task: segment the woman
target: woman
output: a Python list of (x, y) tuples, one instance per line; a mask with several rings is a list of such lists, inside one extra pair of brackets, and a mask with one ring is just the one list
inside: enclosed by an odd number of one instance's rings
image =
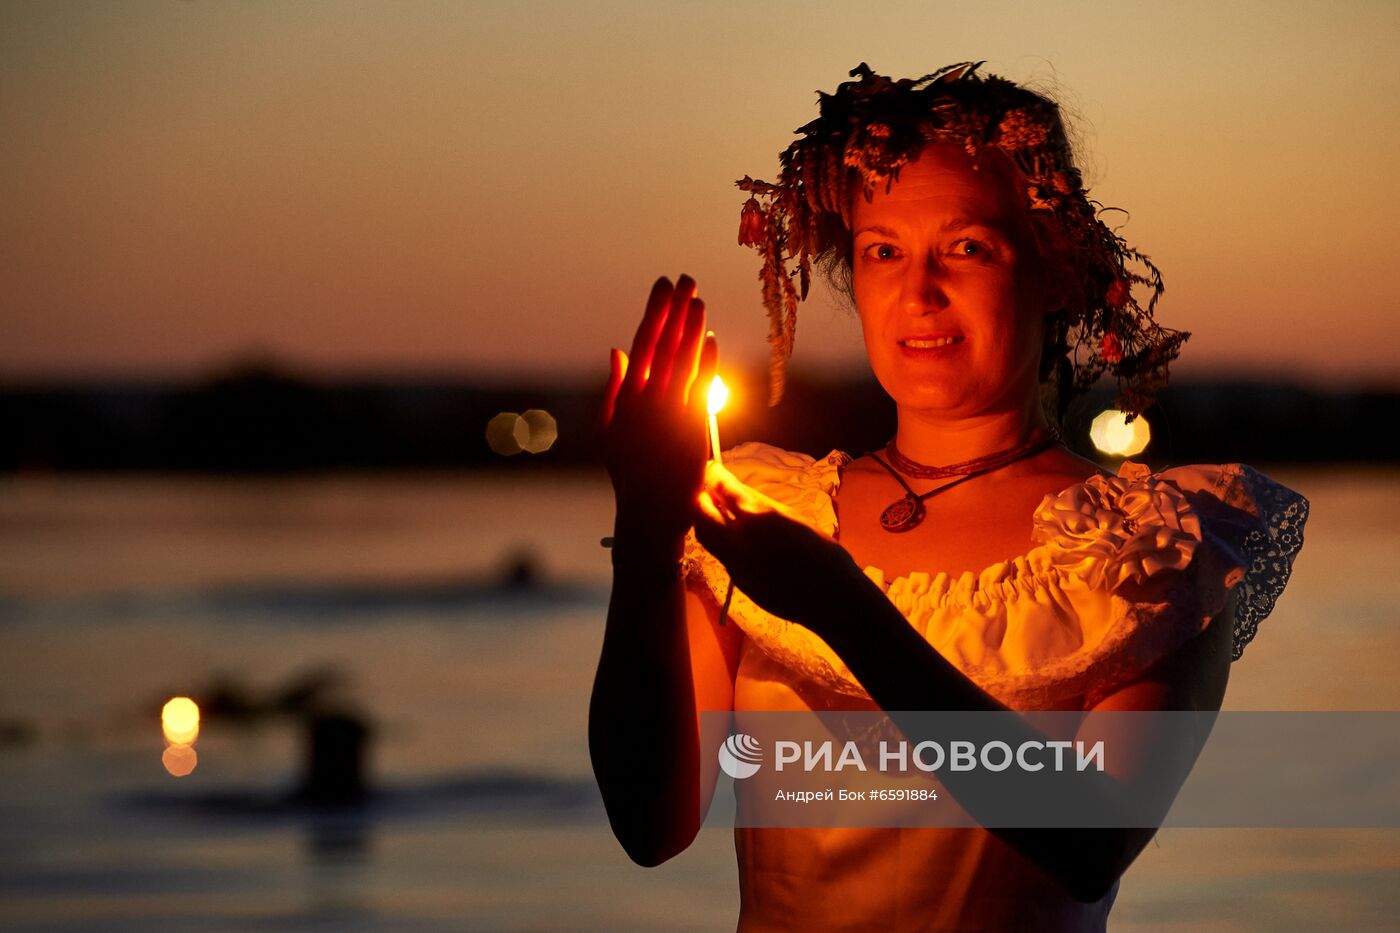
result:
[[(1113, 477), (1060, 445), (1054, 425), (1072, 395), (1107, 373), (1119, 380), (1119, 407), (1140, 413), (1160, 386), (1185, 336), (1152, 320), (1162, 281), (1154, 266), (1105, 227), (1082, 186), (1054, 104), (966, 63), (914, 81), (891, 81), (860, 66), (784, 154), (778, 184), (745, 179), (740, 241), (759, 250), (774, 353), (775, 399), (813, 263), (853, 295), (873, 371), (897, 405), (897, 432), (888, 448), (854, 459), (838, 451), (821, 460), (755, 443), (742, 445), (707, 467), (704, 396), (718, 356), (693, 280), (657, 281), (629, 355), (615, 350), (603, 416), (607, 462), (617, 496), (613, 593), (590, 713), (590, 752), (613, 830), (634, 861), (655, 866), (689, 846), (715, 789), (715, 750), (697, 746), (702, 710), (1219, 710), (1230, 667), (1281, 590), (1300, 542), (1307, 501), (1242, 465), (1184, 467), (1156, 474), (1129, 462)], [(1155, 830), (737, 828), (742, 930), (1102, 930), (1122, 875)], [(1109, 767), (1115, 778), (1129, 784), (1153, 767), (1147, 735), (1138, 753)]]

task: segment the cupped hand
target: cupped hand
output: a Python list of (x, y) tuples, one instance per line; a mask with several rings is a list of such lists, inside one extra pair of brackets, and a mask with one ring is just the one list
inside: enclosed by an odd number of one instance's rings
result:
[(678, 541), (694, 523), (708, 452), (706, 413), (707, 390), (717, 364), (717, 346), (712, 336), (706, 336), (705, 304), (696, 297), (696, 282), (683, 274), (674, 285), (663, 276), (653, 287), (629, 354), (615, 349), (612, 353), (610, 378), (605, 392), (600, 426), (607, 468), (614, 488), (620, 526), (631, 528), (659, 543)]
[(705, 486), (699, 497), (700, 513), (695, 526), (698, 540), (725, 566), (736, 586), (758, 605), (774, 615), (804, 625), (825, 638), (832, 633), (831, 626), (840, 620), (836, 609), (845, 602), (842, 587), (856, 587), (870, 584), (846, 550), (833, 538), (807, 525), (792, 509), (739, 481), (724, 465), (710, 463), (705, 474)]

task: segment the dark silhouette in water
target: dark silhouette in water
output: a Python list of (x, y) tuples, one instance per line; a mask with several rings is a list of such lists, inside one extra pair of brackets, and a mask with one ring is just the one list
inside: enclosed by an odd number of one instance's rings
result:
[(294, 797), (301, 802), (325, 806), (347, 806), (362, 803), (368, 795), (367, 766), (371, 729), (364, 719), (350, 712), (318, 712), (305, 717), (305, 745), (302, 782)]
[(294, 805), (345, 807), (364, 803), (370, 794), (369, 763), (373, 727), (365, 716), (357, 712), (345, 696), (346, 680), (344, 673), (330, 666), (317, 666), (295, 673), (280, 685), (261, 692), (226, 672), (218, 673), (207, 687), (192, 692), (207, 724), (253, 729), (275, 719), (289, 718), (297, 722), (304, 733), (299, 781), (284, 802)]

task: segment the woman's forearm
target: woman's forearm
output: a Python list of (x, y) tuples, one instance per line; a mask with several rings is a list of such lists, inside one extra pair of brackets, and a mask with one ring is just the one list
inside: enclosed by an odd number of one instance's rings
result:
[[(911, 743), (927, 740), (946, 742), (947, 736), (917, 734), (917, 722), (904, 711), (1010, 712), (1009, 708), (981, 689), (927, 643), (880, 590), (861, 578), (866, 585), (852, 585), (849, 596), (828, 603), (831, 616), (819, 623), (828, 641), (876, 703), (889, 713)], [(1152, 830), (1129, 829), (987, 828), (1064, 886), (1071, 895), (1085, 901), (1097, 901), (1150, 837)], [(1048, 799), (1089, 801), (1099, 813), (1122, 808), (1113, 779), (1092, 771), (1041, 771)], [(999, 799), (998, 788), (977, 772), (939, 772), (941, 782), (975, 820), (992, 811)], [(1022, 741), (1047, 741), (1047, 737), (1020, 717), (1004, 717), (1000, 738), (1017, 748)]]
[(589, 746), (594, 770), (613, 831), (634, 862), (657, 865), (688, 846), (699, 827), (699, 768), (697, 726), (686, 622), (684, 585), (678, 573), (683, 542), (649, 539), (644, 531), (619, 525), (614, 552), (614, 583), (589, 713)]

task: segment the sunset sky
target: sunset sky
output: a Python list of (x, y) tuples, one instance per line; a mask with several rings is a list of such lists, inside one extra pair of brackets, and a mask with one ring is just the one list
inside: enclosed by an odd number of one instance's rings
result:
[[(815, 90), (834, 88), (859, 61), (893, 76), (916, 76), (957, 60), (986, 59), (985, 70), (1051, 87), (1078, 119), (1089, 181), (1097, 199), (1133, 211), (1124, 233), (1165, 270), (1162, 322), (1194, 332), (1181, 371), (1295, 374), (1333, 384), (1392, 379), (1400, 336), (1400, 262), (1395, 259), (1400, 213), (1400, 2), (834, 3), (431, 2), (53, 2), (0, 4), (0, 378), (192, 375), (253, 352), (322, 373), (603, 375), (609, 345), (627, 346), (652, 279), (687, 271), (698, 279), (726, 360), (760, 361), (766, 352), (754, 254), (735, 245), (742, 174), (771, 178), (792, 130), (815, 116)], [(795, 368), (864, 366), (856, 324), (820, 296), (799, 317)]]

